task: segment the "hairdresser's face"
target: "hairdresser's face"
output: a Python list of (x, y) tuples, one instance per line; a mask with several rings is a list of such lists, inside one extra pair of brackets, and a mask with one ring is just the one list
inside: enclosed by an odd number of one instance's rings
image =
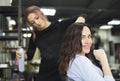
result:
[(82, 41), (81, 39), (82, 47), (82, 52), (83, 54), (88, 53), (89, 53), (91, 48), (92, 44), (91, 32), (89, 28), (86, 26), (84, 26), (82, 32)]
[(30, 24), (37, 28), (37, 29), (41, 29), (41, 30), (45, 28), (46, 24), (46, 18), (41, 12), (37, 11), (36, 13), (30, 13), (27, 17), (28, 20)]

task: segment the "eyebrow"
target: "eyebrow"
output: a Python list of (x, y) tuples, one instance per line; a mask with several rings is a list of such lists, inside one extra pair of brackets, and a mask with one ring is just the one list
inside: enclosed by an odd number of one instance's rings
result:
[(31, 23), (31, 24), (35, 22), (33, 20), (29, 22)]
[(89, 34), (87, 35), (81, 35), (84, 36), (91, 36), (93, 34)]
[(36, 14), (33, 18), (34, 19), (30, 21), (30, 23), (35, 21), (33, 20), (36, 18)]

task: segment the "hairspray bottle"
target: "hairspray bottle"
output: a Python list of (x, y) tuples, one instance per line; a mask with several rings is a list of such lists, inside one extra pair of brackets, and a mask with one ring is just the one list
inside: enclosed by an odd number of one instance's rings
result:
[(24, 49), (21, 47), (17, 49), (20, 51), (21, 57), (22, 58), (18, 59), (18, 66), (19, 72), (24, 72)]

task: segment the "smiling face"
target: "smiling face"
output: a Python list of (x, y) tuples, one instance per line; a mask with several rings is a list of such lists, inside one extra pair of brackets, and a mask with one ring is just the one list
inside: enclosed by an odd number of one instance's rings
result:
[(30, 13), (27, 17), (27, 19), (32, 26), (36, 27), (36, 28), (41, 30), (46, 28), (46, 23), (48, 22), (47, 19), (42, 12), (36, 11), (38, 12)]
[(88, 53), (89, 53), (91, 48), (92, 44), (91, 32), (89, 28), (86, 26), (84, 26), (82, 32), (82, 37), (81, 41), (82, 45), (82, 52), (83, 54)]

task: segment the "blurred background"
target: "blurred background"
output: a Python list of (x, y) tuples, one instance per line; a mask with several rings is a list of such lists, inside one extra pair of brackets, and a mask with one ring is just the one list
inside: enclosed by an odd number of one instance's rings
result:
[[(106, 51), (110, 65), (111, 69), (116, 80), (116, 81), (120, 81), (120, 0), (0, 0), (0, 81), (8, 81), (12, 80), (14, 72), (15, 73), (17, 73), (17, 62), (15, 58), (15, 54), (16, 46), (21, 45), (26, 49), (27, 49), (28, 42), (29, 38), (31, 35), (30, 31), (26, 27), (28, 26), (27, 25), (23, 17), (24, 10), (28, 7), (32, 5), (35, 5), (40, 7), (51, 22), (52, 21), (61, 20), (69, 18), (78, 15), (82, 14), (86, 14), (88, 15), (87, 19), (87, 23), (91, 24), (92, 27), (94, 31), (93, 42), (93, 46), (95, 49), (102, 48)], [(40, 53), (38, 49), (35, 55), (35, 56), (31, 62), (25, 62), (26, 68), (31, 70), (37, 73), (39, 68), (38, 65), (40, 62), (40, 58), (37, 56), (41, 54)]]

